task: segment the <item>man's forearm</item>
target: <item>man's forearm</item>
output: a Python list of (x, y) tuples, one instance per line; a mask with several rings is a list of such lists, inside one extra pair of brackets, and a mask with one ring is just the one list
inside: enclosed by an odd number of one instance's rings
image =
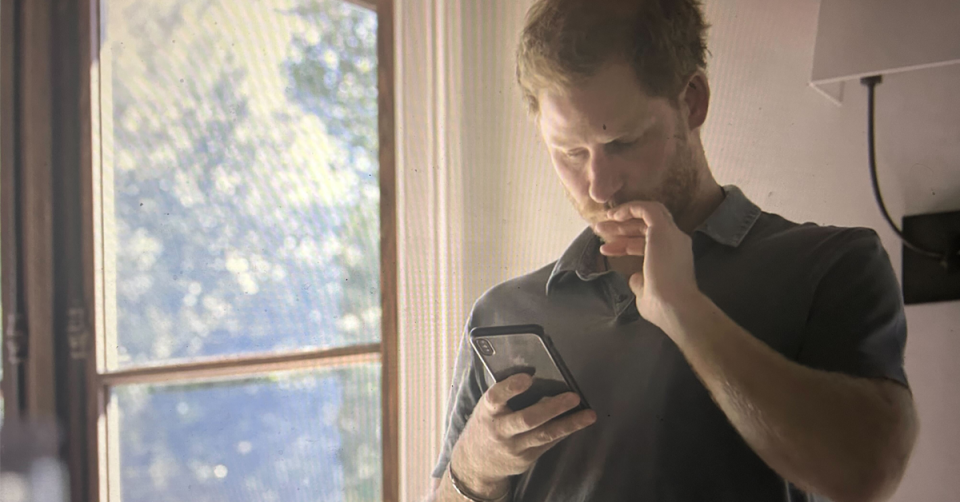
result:
[(811, 369), (790, 361), (742, 329), (706, 297), (699, 295), (670, 310), (664, 330), (677, 344), (714, 399), (746, 441), (771, 468), (802, 488), (828, 496), (839, 502), (881, 499), (899, 480), (912, 444), (915, 425), (912, 410), (907, 414), (900, 411), (903, 403), (889, 402), (875, 382)]

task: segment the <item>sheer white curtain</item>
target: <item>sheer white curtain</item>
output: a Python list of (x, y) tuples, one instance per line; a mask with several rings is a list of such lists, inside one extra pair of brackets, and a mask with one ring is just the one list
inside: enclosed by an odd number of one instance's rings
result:
[(439, 449), (448, 384), (465, 313), (463, 298), (463, 234), (464, 210), (462, 190), (461, 125), (462, 32), (459, 0), (397, 0), (395, 5), (397, 165), (400, 395), (400, 484), (401, 501), (420, 500), (427, 491), (432, 464)]

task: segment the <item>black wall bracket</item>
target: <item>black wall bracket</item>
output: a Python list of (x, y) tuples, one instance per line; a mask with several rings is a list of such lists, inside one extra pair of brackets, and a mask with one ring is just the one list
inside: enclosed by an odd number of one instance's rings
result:
[(902, 254), (902, 285), (905, 304), (916, 304), (960, 300), (960, 211), (947, 212), (905, 216), (902, 221), (902, 230), (905, 240), (925, 249), (934, 250), (943, 250), (944, 256), (940, 259), (924, 256), (904, 246)]

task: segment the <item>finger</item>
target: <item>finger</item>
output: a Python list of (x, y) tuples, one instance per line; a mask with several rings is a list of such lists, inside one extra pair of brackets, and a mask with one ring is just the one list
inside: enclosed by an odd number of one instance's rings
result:
[(532, 383), (532, 377), (524, 373), (519, 373), (503, 380), (490, 387), (484, 395), (482, 399), (492, 414), (494, 415), (511, 412), (506, 403), (512, 398), (522, 393), (528, 389)]
[(626, 256), (626, 243), (622, 241), (613, 241), (615, 242), (604, 243), (599, 249), (602, 255), (607, 256)]
[(572, 434), (595, 423), (596, 419), (596, 413), (591, 410), (585, 410), (576, 415), (582, 414), (583, 418), (582, 420), (585, 420), (586, 425), (568, 434), (543, 445), (531, 448), (525, 451), (525, 455), (535, 460)]
[(565, 437), (558, 439), (544, 445), (539, 446), (525, 451), (524, 454), (531, 459), (535, 460), (542, 456), (545, 453), (561, 442)]
[(672, 221), (672, 215), (662, 203), (651, 201), (634, 201), (622, 205), (608, 211), (608, 217), (616, 221), (625, 221), (631, 218), (639, 218), (645, 221), (649, 227)]
[(537, 428), (523, 434), (517, 437), (519, 450), (525, 450), (539, 448), (559, 441), (578, 431), (587, 427), (596, 422), (596, 413), (592, 410), (584, 410), (562, 419), (549, 422)]
[(568, 392), (553, 397), (541, 399), (538, 403), (504, 417), (498, 428), (504, 436), (513, 436), (525, 433), (539, 427), (567, 411), (576, 407), (581, 402), (579, 397), (576, 393)]
[(637, 298), (642, 298), (642, 291), (645, 283), (643, 273), (635, 273), (630, 276), (629, 282), (629, 287), (634, 293)]
[(634, 237), (632, 238), (622, 238), (603, 244), (600, 248), (601, 253), (606, 256), (641, 256), (645, 255), (646, 237)]
[(549, 443), (533, 448), (525, 450), (523, 454), (525, 458), (526, 457), (528, 461), (535, 461), (541, 457), (545, 453), (551, 449), (565, 439), (567, 437), (563, 437)]
[(643, 219), (632, 218), (622, 222), (611, 220), (603, 221), (596, 224), (596, 232), (606, 236), (640, 236), (644, 235), (648, 227), (647, 223)]

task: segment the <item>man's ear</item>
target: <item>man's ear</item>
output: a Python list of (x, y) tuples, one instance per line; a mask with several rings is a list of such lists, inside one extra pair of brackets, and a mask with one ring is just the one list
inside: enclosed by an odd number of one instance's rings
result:
[(703, 125), (706, 119), (709, 106), (710, 96), (710, 90), (706, 75), (702, 70), (699, 69), (689, 77), (679, 99), (684, 112), (688, 113), (687, 120), (690, 130), (696, 129)]

